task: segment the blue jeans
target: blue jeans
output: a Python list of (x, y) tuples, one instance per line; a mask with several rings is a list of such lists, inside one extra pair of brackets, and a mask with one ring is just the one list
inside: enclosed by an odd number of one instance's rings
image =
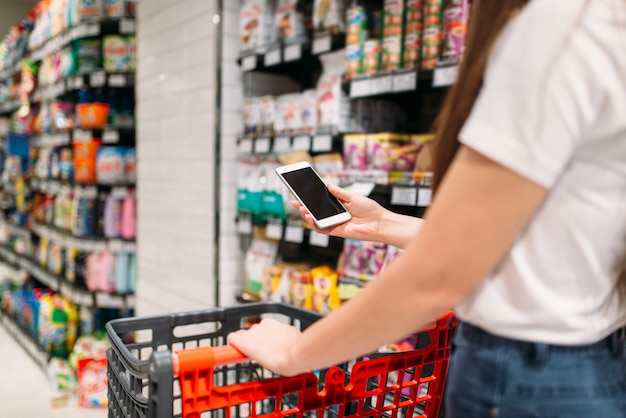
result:
[(574, 347), (556, 346), (523, 342), (497, 337), (467, 323), (461, 323), (455, 337), (451, 365), (447, 380), (445, 408), (445, 418), (618, 418), (626, 418), (626, 352), (622, 333), (617, 333), (595, 344)]

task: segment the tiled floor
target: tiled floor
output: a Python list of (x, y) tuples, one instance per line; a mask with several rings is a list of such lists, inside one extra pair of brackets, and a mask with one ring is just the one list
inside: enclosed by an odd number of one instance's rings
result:
[(76, 400), (72, 399), (68, 406), (53, 408), (50, 405), (53, 393), (47, 381), (46, 374), (6, 330), (4, 326), (0, 325), (0, 417), (6, 418), (104, 418), (108, 415), (105, 409), (96, 410), (78, 408)]

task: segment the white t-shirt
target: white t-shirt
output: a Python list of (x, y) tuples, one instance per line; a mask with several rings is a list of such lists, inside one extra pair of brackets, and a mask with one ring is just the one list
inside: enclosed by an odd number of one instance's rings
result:
[(549, 193), (528, 227), (520, 234), (508, 255), (458, 311), (461, 318), (494, 334), (514, 339), (568, 345), (595, 342), (626, 324), (626, 304), (619, 305), (615, 289), (617, 278), (617, 258), (624, 253), (626, 246), (626, 2), (622, 0), (533, 0), (506, 28), (491, 55), (482, 90), (471, 114), (460, 134), (462, 143), (527, 178), (549, 189)]

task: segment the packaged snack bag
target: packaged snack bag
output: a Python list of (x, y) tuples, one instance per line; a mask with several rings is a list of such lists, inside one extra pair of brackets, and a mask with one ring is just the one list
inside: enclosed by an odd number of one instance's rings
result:
[(319, 313), (325, 314), (339, 307), (340, 303), (338, 287), (338, 277), (337, 272), (327, 266), (312, 268), (311, 273), (313, 288), (313, 295), (312, 299), (313, 309)]

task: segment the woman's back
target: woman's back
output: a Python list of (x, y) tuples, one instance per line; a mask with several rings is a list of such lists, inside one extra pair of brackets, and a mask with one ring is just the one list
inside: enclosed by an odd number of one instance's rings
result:
[(461, 142), (550, 190), (549, 194), (527, 229), (521, 233), (513, 248), (493, 274), (458, 311), (463, 319), (494, 334), (514, 339), (567, 345), (592, 343), (608, 335), (626, 322), (626, 303), (620, 303), (615, 288), (626, 245), (626, 2), (619, 0), (561, 0), (557, 1), (535, 0), (507, 27), (492, 54), (481, 93), (460, 136)]

